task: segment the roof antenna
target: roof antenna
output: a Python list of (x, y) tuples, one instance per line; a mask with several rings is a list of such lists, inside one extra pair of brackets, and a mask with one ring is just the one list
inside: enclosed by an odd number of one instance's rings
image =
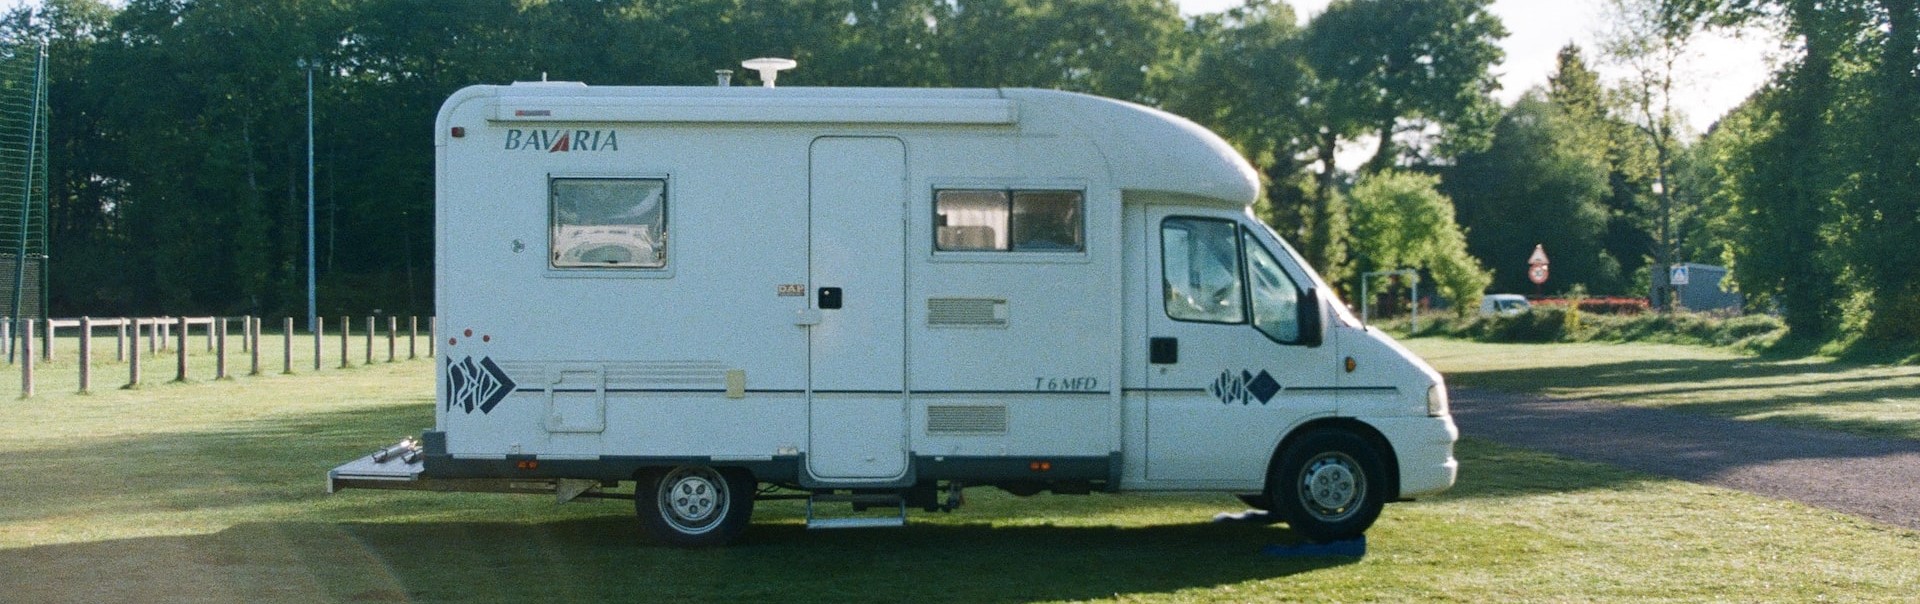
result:
[(742, 68), (758, 71), (762, 82), (762, 86), (766, 88), (774, 88), (779, 71), (796, 68), (798, 63), (791, 59), (767, 57), (748, 59), (742, 62)]

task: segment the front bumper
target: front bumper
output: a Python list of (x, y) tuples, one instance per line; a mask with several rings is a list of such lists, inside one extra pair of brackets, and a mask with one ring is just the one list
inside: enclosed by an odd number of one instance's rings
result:
[(1395, 451), (1400, 478), (1399, 493), (1403, 500), (1444, 492), (1454, 484), (1458, 473), (1458, 462), (1453, 456), (1453, 446), (1460, 434), (1450, 416), (1436, 417), (1383, 418), (1368, 420), (1392, 445)]

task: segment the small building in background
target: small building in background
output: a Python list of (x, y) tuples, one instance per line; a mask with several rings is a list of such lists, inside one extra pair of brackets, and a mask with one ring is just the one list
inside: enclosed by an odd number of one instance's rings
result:
[[(1744, 296), (1740, 293), (1726, 291), (1722, 284), (1728, 272), (1726, 267), (1694, 263), (1680, 263), (1672, 266), (1666, 275), (1655, 275), (1656, 292), (1658, 286), (1671, 283), (1682, 309), (1698, 312), (1716, 312), (1739, 314), (1744, 309)], [(1660, 308), (1660, 296), (1656, 296), (1655, 307)], [(1684, 282), (1679, 278), (1684, 271)]]

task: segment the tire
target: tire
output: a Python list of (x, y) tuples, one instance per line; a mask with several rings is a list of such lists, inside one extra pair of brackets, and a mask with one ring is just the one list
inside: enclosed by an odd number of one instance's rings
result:
[(1295, 532), (1313, 542), (1331, 542), (1359, 538), (1377, 519), (1384, 505), (1388, 489), (1381, 452), (1364, 438), (1347, 431), (1324, 430), (1306, 434), (1287, 447), (1269, 478), (1270, 496), (1280, 514)]
[(715, 468), (697, 465), (644, 471), (638, 476), (634, 498), (636, 512), (645, 531), (661, 542), (674, 547), (710, 547), (728, 544), (736, 540), (750, 522), (757, 484), (750, 472), (737, 468)]

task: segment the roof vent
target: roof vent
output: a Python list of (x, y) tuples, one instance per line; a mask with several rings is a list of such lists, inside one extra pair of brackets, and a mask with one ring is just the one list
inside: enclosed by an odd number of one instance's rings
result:
[(791, 59), (767, 57), (748, 59), (742, 62), (742, 68), (758, 71), (762, 82), (762, 86), (768, 88), (774, 88), (779, 72), (797, 67), (797, 62)]

